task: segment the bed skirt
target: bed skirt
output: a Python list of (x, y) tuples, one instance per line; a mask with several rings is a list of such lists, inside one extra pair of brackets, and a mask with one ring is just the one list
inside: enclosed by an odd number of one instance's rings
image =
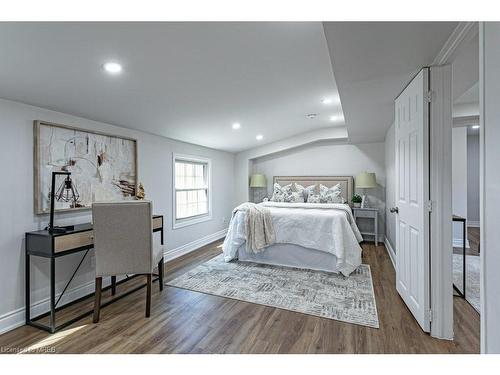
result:
[(243, 261), (297, 268), (302, 268), (327, 272), (338, 273), (336, 265), (337, 259), (335, 255), (321, 251), (292, 244), (275, 244), (266, 248), (264, 251), (257, 254), (246, 252), (246, 242), (238, 248), (238, 260)]

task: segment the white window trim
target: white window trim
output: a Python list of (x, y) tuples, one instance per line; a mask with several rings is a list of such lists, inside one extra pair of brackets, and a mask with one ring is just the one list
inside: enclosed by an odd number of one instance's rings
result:
[[(208, 221), (212, 219), (212, 164), (211, 159), (201, 157), (192, 155), (173, 153), (172, 158), (172, 217), (173, 229), (176, 229), (200, 223)], [(205, 163), (208, 167), (207, 179), (208, 193), (208, 213), (183, 219), (176, 219), (176, 203), (175, 172), (175, 161), (183, 161)]]

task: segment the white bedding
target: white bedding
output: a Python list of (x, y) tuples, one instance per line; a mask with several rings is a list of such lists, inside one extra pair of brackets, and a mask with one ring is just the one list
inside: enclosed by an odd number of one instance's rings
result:
[[(344, 204), (288, 203), (266, 202), (261, 204), (270, 209), (276, 236), (276, 243), (288, 243), (333, 254), (337, 257), (337, 270), (347, 276), (361, 264), (361, 248), (358, 243), (363, 239), (357, 227), (349, 206)], [(245, 212), (238, 212), (232, 217), (229, 227), (228, 233), (224, 242), (223, 249), (225, 261), (230, 261), (237, 258), (238, 248), (245, 243)]]

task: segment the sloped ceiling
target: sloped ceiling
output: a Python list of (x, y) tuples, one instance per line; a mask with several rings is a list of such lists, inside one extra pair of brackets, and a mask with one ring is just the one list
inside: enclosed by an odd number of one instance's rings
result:
[[(240, 151), (301, 133), (341, 125), (329, 121), (330, 116), (343, 113), (339, 102), (326, 106), (321, 103), (323, 97), (339, 98), (321, 22), (267, 22), (203, 23), (197, 22), (175, 23), (105, 23), (0, 23), (0, 97), (75, 115), (227, 151)], [(123, 65), (123, 74), (109, 77), (100, 67), (108, 60), (116, 60)], [(236, 132), (231, 126), (236, 121), (242, 125)], [(312, 120), (305, 117), (311, 112), (318, 115)], [(265, 137), (261, 142), (255, 140), (258, 133)]]
[(422, 67), (430, 65), (456, 26), (457, 22), (324, 22), (324, 28), (334, 73), (339, 91), (350, 141), (356, 143), (382, 141), (394, 118), (393, 101), (403, 88)]

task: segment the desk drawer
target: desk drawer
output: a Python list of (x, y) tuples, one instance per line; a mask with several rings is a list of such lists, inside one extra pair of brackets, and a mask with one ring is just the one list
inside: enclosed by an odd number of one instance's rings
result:
[(93, 231), (83, 231), (85, 232), (80, 232), (68, 235), (58, 236), (54, 238), (54, 252), (56, 253), (65, 251), (85, 246), (93, 245)]
[(369, 211), (357, 210), (356, 213), (356, 217), (369, 218), (373, 218), (377, 215), (377, 211)]
[(153, 230), (161, 228), (163, 225), (163, 218), (161, 217), (156, 217), (158, 218), (153, 218)]

